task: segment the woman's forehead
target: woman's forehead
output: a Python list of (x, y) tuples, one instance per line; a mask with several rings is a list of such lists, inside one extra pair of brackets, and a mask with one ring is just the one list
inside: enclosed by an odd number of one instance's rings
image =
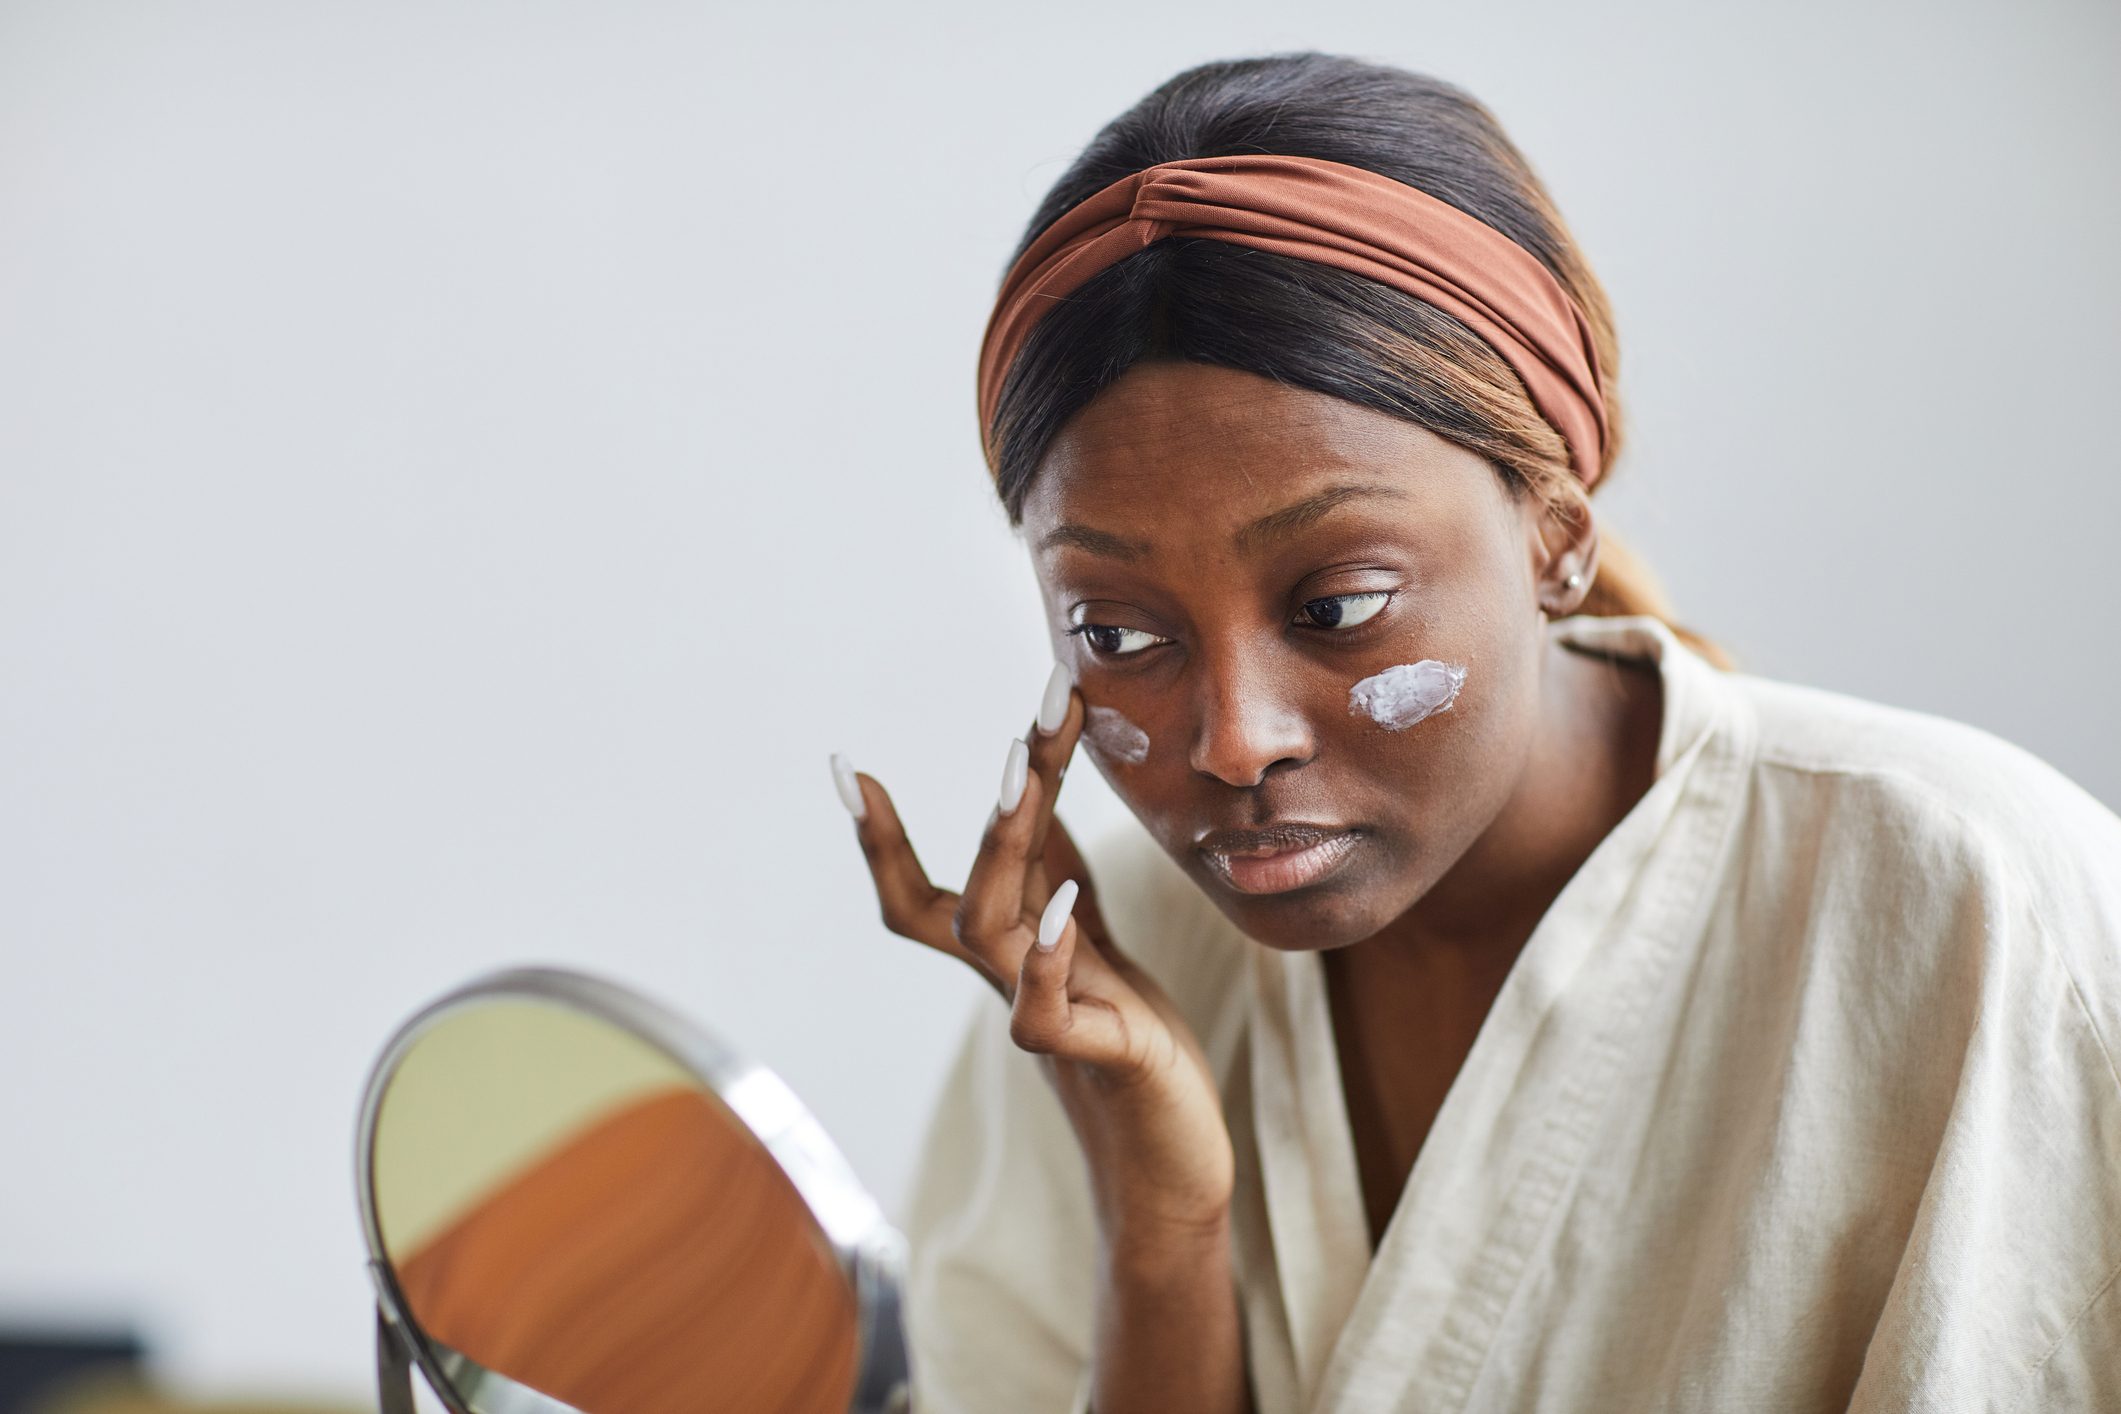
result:
[(1076, 415), (1055, 439), (1023, 503), (1023, 522), (1035, 554), (1062, 543), (1117, 553), (1117, 541), (1143, 542), (1166, 538), (1173, 531), (1216, 529), (1241, 549), (1317, 522), (1340, 506), (1414, 518), (1452, 517), (1470, 508), (1468, 493), (1496, 477), (1483, 459), (1416, 424), (1339, 398), (1243, 372), (1200, 363), (1140, 364)]
[(1193, 362), (1161, 361), (1137, 365), (1084, 406), (1065, 425), (1049, 449), (1042, 469), (1082, 467), (1094, 471), (1118, 470), (1158, 459), (1227, 459), (1232, 452), (1279, 456), (1307, 452), (1340, 457), (1386, 456), (1405, 433), (1432, 436), (1425, 429), (1340, 398), (1240, 370)]

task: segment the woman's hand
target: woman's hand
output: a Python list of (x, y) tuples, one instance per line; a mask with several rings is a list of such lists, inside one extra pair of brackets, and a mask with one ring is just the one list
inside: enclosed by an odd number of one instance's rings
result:
[(1228, 1239), (1234, 1160), (1217, 1088), (1202, 1049), (1161, 986), (1117, 949), (1105, 926), (1084, 863), (1052, 807), (1083, 722), (1086, 706), (1057, 666), (1031, 732), (1010, 744), (1001, 791), (962, 894), (939, 888), (926, 877), (884, 788), (835, 757), (833, 765), (873, 875), (887, 928), (960, 959), (989, 981), (1010, 1006), (1013, 1041), (1042, 1058), (1087, 1160), (1100, 1237), (1090, 1404), (1098, 1414), (1246, 1414), (1252, 1407)]
[(1022, 740), (1011, 740), (998, 807), (992, 812), (962, 893), (937, 887), (922, 868), (884, 787), (833, 759), (843, 796), (852, 791), (863, 807), (856, 827), (889, 930), (961, 959), (994, 986), (1011, 1008), (1011, 1038), (1042, 1058), (1083, 1149), (1107, 1251), (1125, 1260), (1223, 1237), (1233, 1181), (1232, 1152), (1216, 1086), (1199, 1043), (1162, 988), (1117, 948), (1106, 929), (1086, 867), (1054, 810), (1054, 800), (1083, 724), (1086, 704), (1057, 669), (1038, 719)]

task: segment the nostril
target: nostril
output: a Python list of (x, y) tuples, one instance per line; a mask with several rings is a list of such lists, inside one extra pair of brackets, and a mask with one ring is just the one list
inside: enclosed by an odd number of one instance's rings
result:
[(1192, 683), (1194, 712), (1189, 760), (1195, 770), (1239, 789), (1257, 785), (1275, 766), (1307, 762), (1315, 753), (1317, 734), (1300, 697), (1311, 679), (1271, 655), (1227, 650), (1220, 654), (1203, 654), (1196, 662)]
[(1312, 755), (1311, 734), (1302, 719), (1292, 715), (1269, 722), (1256, 717), (1223, 730), (1204, 732), (1192, 762), (1196, 770), (1234, 786), (1245, 788), (1257, 785), (1277, 766), (1302, 764)]

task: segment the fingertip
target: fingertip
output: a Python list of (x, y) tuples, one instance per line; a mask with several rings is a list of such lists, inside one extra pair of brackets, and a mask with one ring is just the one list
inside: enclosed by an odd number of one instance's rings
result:
[(1019, 992), (1027, 1007), (1051, 1005), (1053, 999), (1065, 997), (1071, 971), (1075, 932), (1064, 925), (1051, 946), (1036, 944), (1024, 951), (1019, 970)]
[(1087, 702), (1078, 686), (1071, 684), (1060, 721), (1055, 730), (1055, 735), (1079, 735), (1087, 710)]

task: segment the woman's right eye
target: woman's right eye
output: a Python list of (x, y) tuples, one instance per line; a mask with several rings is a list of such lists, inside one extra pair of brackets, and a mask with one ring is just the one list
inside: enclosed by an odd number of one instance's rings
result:
[(1070, 636), (1082, 635), (1099, 656), (1127, 656), (1168, 640), (1143, 630), (1087, 622), (1072, 626), (1066, 631)]

